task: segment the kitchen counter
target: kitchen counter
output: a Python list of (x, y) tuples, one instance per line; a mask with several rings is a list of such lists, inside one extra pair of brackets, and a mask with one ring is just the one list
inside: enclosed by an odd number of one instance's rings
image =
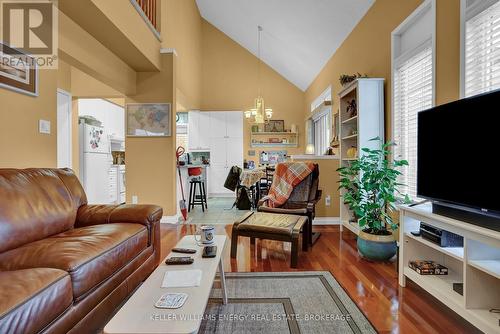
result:
[(195, 168), (199, 167), (204, 168), (210, 167), (210, 164), (195, 164), (187, 165), (188, 164), (179, 166), (182, 170), (182, 168)]

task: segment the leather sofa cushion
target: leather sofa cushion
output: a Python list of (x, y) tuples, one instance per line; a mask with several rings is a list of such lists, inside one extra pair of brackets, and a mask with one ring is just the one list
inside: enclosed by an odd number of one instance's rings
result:
[(13, 169), (0, 169), (0, 253), (20, 246), (73, 228), (78, 208), (87, 201), (83, 190), (78, 180), (71, 170), (55, 169), (27, 169), (23, 170)]
[(67, 272), (58, 269), (42, 268), (36, 268), (21, 270), (0, 272), (0, 333), (37, 333), (66, 311), (72, 304), (73, 300), (70, 277)]
[(48, 238), (30, 243), (16, 249), (0, 254), (0, 270), (13, 270), (38, 267), (57, 268), (68, 272), (71, 277), (74, 299), (78, 300), (84, 297), (84, 294), (108, 278), (133, 259), (143, 250), (147, 248), (148, 242), (148, 231), (146, 227), (140, 224), (122, 223), (89, 226), (67, 231)]

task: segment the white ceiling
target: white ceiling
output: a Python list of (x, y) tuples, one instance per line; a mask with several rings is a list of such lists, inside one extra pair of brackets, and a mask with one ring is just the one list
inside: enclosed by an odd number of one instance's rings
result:
[(305, 91), (333, 54), (376, 0), (196, 0), (202, 17), (255, 55), (257, 55), (257, 25), (263, 26), (261, 54), (263, 61), (302, 90)]

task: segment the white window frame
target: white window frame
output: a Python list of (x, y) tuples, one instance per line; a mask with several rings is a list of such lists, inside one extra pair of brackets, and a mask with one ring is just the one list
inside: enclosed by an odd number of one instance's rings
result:
[[(426, 0), (395, 29), (391, 34), (391, 138), (395, 139), (395, 130), (396, 126), (395, 121), (395, 102), (394, 100), (396, 87), (395, 86), (395, 76), (400, 65), (414, 56), (421, 52), (430, 45), (432, 49), (432, 106), (435, 106), (436, 102), (436, 0)], [(399, 48), (400, 44), (401, 35), (416, 23), (416, 22), (427, 14), (430, 9), (432, 18), (431, 36), (419, 45), (408, 51), (398, 55), (397, 48)]]
[(469, 17), (473, 17), (485, 10), (499, 1), (500, 0), (480, 0), (471, 6), (468, 14), (467, 5), (467, 0), (460, 0), (460, 98), (465, 98), (465, 46), (465, 34), (466, 22)]
[(332, 101), (332, 89), (330, 84), (316, 99), (315, 98), (311, 104), (310, 109), (311, 114), (315, 109), (316, 109), (322, 104), (326, 101)]

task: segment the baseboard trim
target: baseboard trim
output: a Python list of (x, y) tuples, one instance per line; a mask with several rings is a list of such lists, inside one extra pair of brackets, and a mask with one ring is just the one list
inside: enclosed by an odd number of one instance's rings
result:
[(163, 216), (160, 221), (160, 223), (165, 224), (178, 224), (178, 223), (180, 216), (179, 214), (175, 214), (177, 215), (169, 216)]
[(339, 225), (341, 224), (340, 217), (316, 217), (313, 221), (313, 225)]

